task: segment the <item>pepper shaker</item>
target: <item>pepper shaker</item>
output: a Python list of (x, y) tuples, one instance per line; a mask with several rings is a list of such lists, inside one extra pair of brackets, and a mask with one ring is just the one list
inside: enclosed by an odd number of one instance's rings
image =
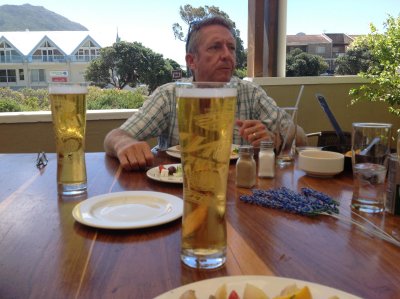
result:
[(236, 164), (236, 186), (246, 188), (252, 188), (256, 183), (256, 163), (254, 159), (254, 151), (253, 146), (249, 145), (239, 146), (239, 157)]

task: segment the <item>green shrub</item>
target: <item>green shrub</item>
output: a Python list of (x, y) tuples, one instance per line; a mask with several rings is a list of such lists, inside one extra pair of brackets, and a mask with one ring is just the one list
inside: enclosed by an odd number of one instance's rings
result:
[(126, 90), (112, 89), (101, 89), (97, 87), (91, 86), (89, 88), (89, 92), (87, 100), (87, 110), (108, 109), (133, 109), (141, 107), (146, 97), (143, 94), (141, 89), (130, 91)]
[(1, 97), (0, 100), (0, 112), (17, 112), (22, 111), (22, 109), (21, 107), (15, 99), (11, 98), (5, 98)]
[(37, 89), (25, 88), (20, 90), (20, 92), (24, 97), (24, 104), (27, 108), (32, 107), (32, 109), (27, 111), (35, 111), (50, 110), (50, 104), (48, 96), (48, 90), (46, 89)]
[[(90, 86), (87, 98), (87, 109), (90, 110), (113, 109), (135, 109), (141, 107), (148, 94), (148, 90), (146, 86), (142, 86), (132, 90), (104, 89), (96, 87)], [(50, 111), (50, 104), (47, 89), (35, 89), (25, 88), (18, 91), (15, 91), (9, 88), (0, 88), (0, 112), (36, 111)]]

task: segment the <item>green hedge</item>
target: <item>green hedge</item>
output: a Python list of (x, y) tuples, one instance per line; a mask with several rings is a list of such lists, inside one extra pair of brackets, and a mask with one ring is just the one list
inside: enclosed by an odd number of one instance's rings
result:
[[(87, 98), (87, 109), (90, 110), (113, 109), (133, 109), (141, 107), (148, 94), (148, 91), (146, 87), (141, 87), (131, 90), (103, 89), (97, 88), (99, 87), (90, 86)], [(16, 91), (8, 88), (0, 88), (0, 112), (42, 111), (46, 111), (50, 110), (50, 106), (47, 89), (34, 89), (26, 88)]]

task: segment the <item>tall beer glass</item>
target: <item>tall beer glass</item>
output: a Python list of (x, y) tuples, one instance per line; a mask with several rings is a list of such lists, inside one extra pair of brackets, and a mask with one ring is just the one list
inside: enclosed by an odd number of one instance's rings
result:
[(57, 177), (58, 193), (61, 195), (78, 195), (86, 192), (87, 187), (87, 183), (85, 159), (85, 139), (86, 117), (86, 105), (87, 83), (49, 83), (49, 94), (56, 145), (57, 159)]
[(236, 86), (231, 83), (177, 83), (176, 89), (179, 132), (179, 137), (181, 149), (181, 159), (183, 170), (183, 186), (184, 208), (182, 220), (182, 232), (181, 259), (183, 263), (193, 268), (210, 269), (222, 266), (226, 259), (226, 226), (225, 217), (227, 184), (234, 122), (237, 92)]

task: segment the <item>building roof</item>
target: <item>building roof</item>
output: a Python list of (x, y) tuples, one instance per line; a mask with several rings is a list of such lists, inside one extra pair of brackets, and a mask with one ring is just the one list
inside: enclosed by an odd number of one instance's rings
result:
[(17, 32), (0, 32), (0, 40), (6, 40), (14, 47), (24, 55), (28, 55), (46, 39), (51, 41), (60, 49), (65, 53), (69, 55), (73, 54), (73, 51), (77, 49), (81, 44), (89, 38), (97, 45), (100, 47), (103, 47), (97, 43), (96, 38), (91, 32), (87, 31), (21, 31)]
[(350, 36), (346, 34), (342, 33), (325, 33), (325, 35), (332, 39), (332, 43), (335, 44), (348, 45), (353, 42), (354, 39)]
[(322, 34), (318, 35), (312, 35), (298, 34), (296, 35), (287, 35), (286, 38), (287, 45), (299, 45), (320, 44), (328, 44), (332, 43), (331, 39), (328, 37)]

